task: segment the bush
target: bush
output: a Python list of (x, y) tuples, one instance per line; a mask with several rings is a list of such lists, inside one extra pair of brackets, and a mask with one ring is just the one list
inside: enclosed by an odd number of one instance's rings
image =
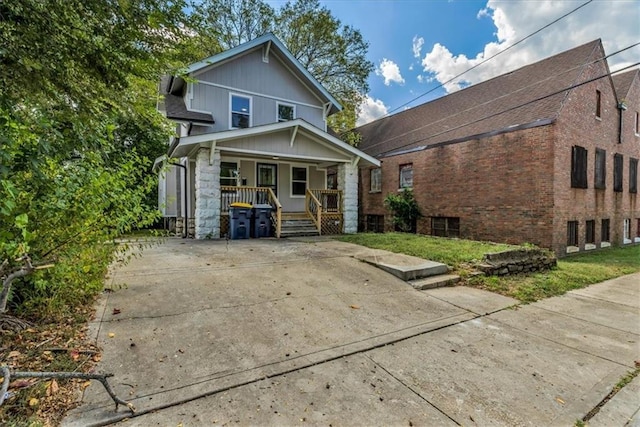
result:
[(385, 205), (393, 214), (393, 223), (397, 231), (406, 232), (416, 232), (416, 223), (418, 218), (422, 216), (420, 209), (411, 189), (405, 189), (399, 194), (388, 194), (384, 201)]

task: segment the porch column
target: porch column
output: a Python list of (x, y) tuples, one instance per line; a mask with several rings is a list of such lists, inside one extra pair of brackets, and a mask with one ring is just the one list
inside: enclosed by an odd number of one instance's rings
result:
[(358, 166), (351, 163), (343, 163), (338, 166), (338, 189), (342, 191), (342, 195), (343, 229), (343, 233), (348, 234), (356, 233), (358, 225)]
[(195, 239), (220, 238), (220, 211), (221, 207), (220, 178), (220, 154), (218, 150), (214, 151), (213, 159), (210, 156), (210, 149), (202, 148), (198, 151), (196, 158), (195, 179)]

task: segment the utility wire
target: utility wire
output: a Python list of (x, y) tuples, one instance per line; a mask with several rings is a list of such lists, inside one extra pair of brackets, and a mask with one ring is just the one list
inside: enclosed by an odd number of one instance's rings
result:
[[(431, 126), (438, 123), (469, 112), (475, 109), (496, 101), (503, 98), (511, 96), (516, 93), (529, 89), (530, 87), (538, 85), (547, 81), (556, 79), (559, 75), (553, 75), (544, 79), (533, 82), (531, 84), (519, 88), (515, 91), (507, 93), (478, 105), (475, 105), (451, 115), (415, 128), (410, 130), (366, 147), (367, 150), (401, 137), (415, 132), (426, 127)], [(592, 65), (640, 45), (640, 41), (631, 45), (609, 54), (586, 63), (582, 63), (570, 69), (562, 71), (562, 74), (568, 73), (587, 66)], [(399, 147), (394, 148), (393, 151), (408, 146), (404, 145)], [(494, 115), (509, 111), (507, 110), (499, 113), (495, 113)], [(561, 91), (572, 89), (570, 87)], [(627, 69), (630, 67), (626, 67), (623, 69)], [(521, 106), (527, 105), (526, 103)], [(433, 135), (428, 138), (436, 135)]]
[(425, 92), (405, 103), (395, 108), (376, 120), (386, 117), (421, 98), (451, 82), (485, 63), (523, 42), (547, 28), (579, 10), (593, 1), (594, 0), (589, 0), (574, 9), (542, 27), (532, 33), (517, 41), (503, 50), (485, 59), (479, 63), (446, 81)]
[[(387, 154), (392, 153), (401, 149), (417, 143), (458, 129), (505, 113), (525, 106), (576, 88), (600, 79), (605, 78), (612, 74), (607, 73), (576, 84), (572, 85), (535, 99), (480, 118), (440, 132), (437, 132), (428, 136), (420, 138), (409, 143), (396, 147), (392, 149), (378, 154), (376, 157), (383, 157)], [(634, 67), (640, 65), (640, 62), (636, 62), (615, 72), (617, 73)]]

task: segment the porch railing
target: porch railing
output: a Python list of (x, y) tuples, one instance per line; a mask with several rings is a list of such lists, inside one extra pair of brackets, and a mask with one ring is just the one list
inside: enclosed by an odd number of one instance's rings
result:
[(320, 235), (322, 232), (322, 214), (324, 213), (341, 214), (342, 199), (342, 192), (338, 190), (329, 190), (307, 189), (305, 197), (305, 210), (308, 217), (312, 219)]
[(275, 230), (275, 237), (280, 238), (281, 233), (282, 213), (282, 206), (271, 188), (265, 187), (251, 187), (221, 186), (221, 213), (228, 213), (230, 205), (237, 202), (248, 203), (252, 205), (263, 204), (271, 205), (272, 208), (271, 215)]

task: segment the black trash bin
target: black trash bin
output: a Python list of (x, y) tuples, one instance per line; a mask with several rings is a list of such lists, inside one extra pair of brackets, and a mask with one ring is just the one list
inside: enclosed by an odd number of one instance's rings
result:
[(248, 239), (250, 236), (252, 212), (252, 208), (250, 204), (242, 203), (234, 203), (230, 205), (230, 231), (231, 239)]
[(272, 206), (269, 204), (257, 204), (253, 206), (253, 215), (254, 220), (253, 225), (253, 231), (252, 235), (256, 238), (267, 237), (271, 237), (271, 214)]

